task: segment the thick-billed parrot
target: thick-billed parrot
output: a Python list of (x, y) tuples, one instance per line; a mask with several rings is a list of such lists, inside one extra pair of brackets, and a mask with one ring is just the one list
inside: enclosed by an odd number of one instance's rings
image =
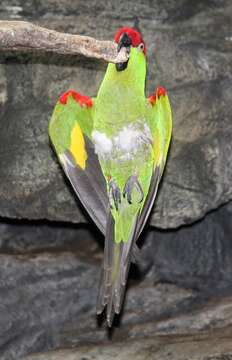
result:
[(96, 98), (90, 98), (70, 89), (61, 96), (55, 107), (49, 126), (49, 135), (60, 162), (77, 195), (87, 211), (98, 227), (105, 234), (105, 246), (100, 288), (97, 304), (97, 313), (100, 314), (106, 306), (107, 323), (110, 327), (115, 313), (119, 313), (123, 302), (125, 288), (131, 261), (137, 256), (138, 250), (136, 242), (144, 226), (153, 205), (166, 160), (171, 136), (172, 126), (171, 110), (166, 90), (160, 86), (148, 99), (145, 95), (146, 61), (146, 46), (140, 33), (134, 29), (125, 27), (117, 31), (114, 40), (117, 44), (118, 53), (124, 48), (129, 57), (126, 62), (117, 64), (109, 63), (104, 77), (98, 92)]

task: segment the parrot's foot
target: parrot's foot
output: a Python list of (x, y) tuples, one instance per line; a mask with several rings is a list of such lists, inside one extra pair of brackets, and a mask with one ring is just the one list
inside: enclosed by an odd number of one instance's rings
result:
[(119, 206), (121, 203), (121, 192), (119, 188), (113, 179), (111, 178), (109, 182), (109, 193), (110, 205), (112, 209), (114, 204), (116, 210), (118, 211)]
[(136, 189), (140, 197), (138, 201), (138, 202), (142, 202), (144, 197), (144, 194), (141, 186), (137, 178), (137, 176), (133, 175), (129, 177), (125, 185), (123, 192), (123, 196), (124, 198), (126, 197), (129, 204), (132, 204), (132, 192), (134, 188)]

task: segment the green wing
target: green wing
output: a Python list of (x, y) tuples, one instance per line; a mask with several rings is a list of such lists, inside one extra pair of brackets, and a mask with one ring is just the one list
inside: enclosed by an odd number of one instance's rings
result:
[[(171, 138), (172, 128), (172, 117), (170, 104), (168, 96), (164, 88), (158, 88), (156, 92), (156, 100), (153, 106), (153, 113), (155, 126), (154, 135), (154, 143), (155, 163), (157, 162), (161, 167), (161, 175), (162, 175), (165, 165)], [(156, 154), (156, 148), (155, 150), (156, 145), (157, 137), (159, 137), (159, 148)]]
[(138, 220), (137, 230), (136, 231), (137, 237), (139, 236), (145, 224), (153, 206), (156, 195), (158, 188), (159, 183), (161, 179), (164, 169), (166, 161), (171, 138), (172, 128), (172, 120), (171, 109), (169, 99), (165, 89), (159, 86), (154, 94), (148, 98), (148, 109), (147, 116), (149, 120), (149, 124), (152, 131), (153, 139), (154, 161), (154, 169), (148, 194), (145, 203)]
[(106, 185), (97, 156), (94, 151), (94, 147), (91, 141), (91, 135), (93, 124), (94, 101), (73, 91), (69, 91), (63, 95), (57, 103), (53, 112), (49, 125), (49, 135), (60, 162), (64, 170), (81, 202), (93, 220), (102, 232), (105, 233), (108, 208), (108, 199), (106, 189)]

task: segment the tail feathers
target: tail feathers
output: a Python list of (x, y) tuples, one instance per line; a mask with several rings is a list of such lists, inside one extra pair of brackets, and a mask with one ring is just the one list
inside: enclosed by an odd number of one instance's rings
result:
[(117, 244), (114, 240), (114, 221), (110, 213), (107, 225), (104, 256), (103, 266), (101, 276), (101, 282), (97, 304), (97, 314), (101, 314), (106, 306), (106, 317), (108, 326), (111, 327), (115, 313), (119, 315), (123, 303), (127, 279), (131, 261), (131, 253), (134, 246), (133, 245), (135, 236), (136, 222), (133, 227), (130, 238), (127, 243), (121, 242)]

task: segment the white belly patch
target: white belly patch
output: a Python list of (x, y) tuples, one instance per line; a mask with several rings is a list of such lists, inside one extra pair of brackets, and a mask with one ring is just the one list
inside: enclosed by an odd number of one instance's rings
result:
[(105, 160), (114, 158), (120, 161), (125, 161), (130, 159), (136, 156), (137, 152), (143, 150), (145, 151), (149, 149), (150, 145), (152, 145), (152, 135), (148, 125), (140, 121), (138, 121), (127, 125), (124, 127), (115, 135), (111, 138), (107, 137), (105, 133), (94, 130), (92, 133), (92, 137), (95, 147), (95, 151), (102, 160)]

